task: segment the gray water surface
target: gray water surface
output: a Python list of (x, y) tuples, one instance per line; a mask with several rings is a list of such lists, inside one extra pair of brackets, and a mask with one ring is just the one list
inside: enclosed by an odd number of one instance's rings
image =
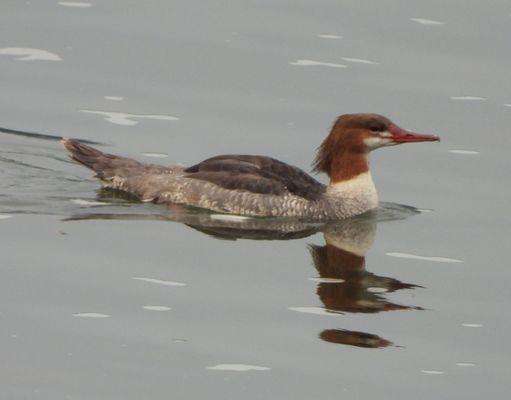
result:
[[(459, 399), (502, 398), (508, 394), (510, 371), (510, 273), (507, 246), (510, 235), (509, 157), (511, 112), (509, 39), (511, 32), (511, 1), (241, 1), (81, 1), (81, 8), (47, 0), (5, 1), (0, 5), (0, 126), (37, 135), (0, 132), (0, 237), (2, 241), (0, 299), (1, 398), (10, 399), (332, 399)], [(325, 226), (295, 222), (234, 220), (199, 212), (139, 203), (117, 193), (102, 191), (88, 170), (70, 161), (56, 138), (67, 135), (99, 143), (99, 149), (153, 163), (194, 163), (212, 155), (230, 153), (266, 154), (308, 170), (316, 148), (325, 136), (335, 116), (350, 112), (379, 112), (408, 129), (440, 135), (442, 143), (400, 146), (375, 152), (372, 157), (373, 176), (383, 203), (380, 213)], [(418, 214), (394, 203), (410, 205), (424, 211)]]

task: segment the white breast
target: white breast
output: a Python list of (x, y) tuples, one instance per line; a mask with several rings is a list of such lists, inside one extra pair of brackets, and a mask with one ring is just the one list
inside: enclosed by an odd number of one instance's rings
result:
[(378, 204), (378, 195), (370, 172), (365, 172), (345, 181), (330, 183), (327, 189), (327, 195), (331, 200), (335, 208), (343, 217), (360, 214), (366, 211), (377, 208)]

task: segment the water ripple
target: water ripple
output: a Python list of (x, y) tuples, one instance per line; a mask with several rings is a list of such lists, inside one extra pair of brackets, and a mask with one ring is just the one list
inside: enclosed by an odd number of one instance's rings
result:
[(399, 258), (403, 258), (421, 260), (437, 262), (446, 263), (460, 263), (464, 262), (462, 260), (444, 257), (430, 256), (423, 256), (406, 253), (396, 252), (389, 252), (385, 254), (388, 256)]
[(167, 286), (186, 286), (186, 284), (184, 283), (172, 281), (156, 279), (154, 278), (138, 277), (134, 277), (131, 279), (138, 280)]
[(210, 370), (227, 371), (236, 371), (240, 372), (253, 371), (264, 371), (272, 369), (268, 367), (244, 364), (216, 364), (218, 365), (212, 366), (206, 368)]
[(158, 120), (175, 121), (180, 119), (174, 116), (167, 115), (137, 114), (133, 114), (121, 112), (102, 111), (98, 110), (91, 110), (83, 109), (79, 112), (102, 115), (104, 116), (104, 120), (114, 124), (126, 126), (133, 126), (138, 124), (140, 122), (136, 119), (147, 119)]
[(32, 61), (36, 60), (49, 61), (60, 61), (63, 59), (56, 54), (45, 50), (32, 48), (27, 48), (9, 47), (0, 49), (0, 55), (8, 55), (17, 56), (14, 60), (23, 61)]
[(346, 68), (347, 66), (343, 64), (342, 64), (327, 62), (318, 61), (305, 59), (300, 59), (289, 63), (291, 64), (289, 65), (298, 66), (320, 66), (336, 68)]

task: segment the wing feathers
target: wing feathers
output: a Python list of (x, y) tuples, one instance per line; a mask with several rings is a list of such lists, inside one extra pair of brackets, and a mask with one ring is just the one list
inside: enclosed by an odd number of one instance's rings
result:
[(285, 194), (287, 188), (282, 183), (274, 179), (270, 179), (257, 175), (249, 173), (236, 173), (225, 171), (202, 171), (188, 175), (187, 177), (207, 181), (215, 184), (223, 188), (231, 190), (245, 190), (255, 193), (279, 195)]
[(185, 170), (187, 177), (211, 182), (226, 189), (237, 190), (245, 190), (256, 193), (282, 195), (287, 192), (311, 200), (317, 200), (324, 192), (326, 187), (298, 168), (269, 157), (244, 155), (223, 155), (208, 159)]

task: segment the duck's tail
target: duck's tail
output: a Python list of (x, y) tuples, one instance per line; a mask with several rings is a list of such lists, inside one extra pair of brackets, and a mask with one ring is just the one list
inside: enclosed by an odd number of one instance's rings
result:
[(122, 180), (141, 172), (145, 169), (145, 165), (135, 160), (110, 154), (104, 153), (94, 148), (84, 144), (76, 140), (62, 137), (61, 142), (69, 152), (72, 159), (96, 172), (96, 177), (100, 179), (105, 183), (111, 185), (117, 180)]

